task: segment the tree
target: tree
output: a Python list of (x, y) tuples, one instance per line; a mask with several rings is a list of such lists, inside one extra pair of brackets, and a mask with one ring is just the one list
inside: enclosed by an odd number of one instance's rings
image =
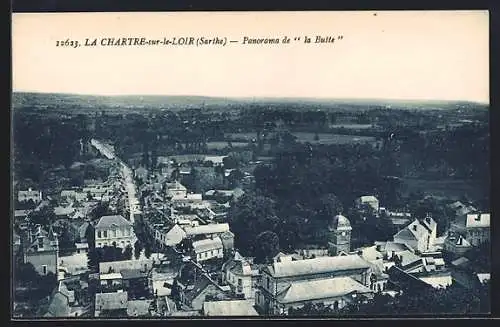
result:
[(272, 199), (250, 193), (245, 193), (230, 209), (228, 215), (231, 229), (235, 234), (235, 246), (245, 255), (253, 255), (255, 248), (255, 240), (258, 235), (265, 231), (277, 231), (279, 226), (279, 219), (276, 214), (275, 203)]
[(279, 246), (279, 239), (277, 234), (271, 231), (265, 231), (256, 236), (255, 244), (256, 242), (255, 249), (255, 253), (256, 257), (255, 258), (256, 262), (261, 262), (268, 263), (270, 259), (277, 255), (280, 251)]
[(141, 241), (139, 240), (137, 240), (134, 245), (134, 255), (136, 259), (139, 259), (141, 252), (143, 248), (143, 245)]
[(14, 276), (14, 280), (18, 283), (26, 285), (32, 285), (35, 283), (39, 276), (33, 265), (30, 263), (22, 263), (20, 264), (15, 266)]
[(318, 202), (317, 207), (318, 216), (324, 220), (328, 220), (335, 216), (339, 214), (343, 211), (343, 207), (337, 196), (331, 193), (329, 193), (322, 196), (321, 197)]
[(148, 244), (146, 244), (145, 249), (145, 255), (147, 259), (149, 259), (152, 253), (152, 250), (150, 245)]
[(126, 261), (127, 260), (131, 260), (133, 255), (133, 251), (131, 246), (129, 245), (131, 244), (128, 244), (125, 249), (123, 254)]
[(51, 223), (55, 221), (56, 217), (53, 208), (49, 206), (42, 206), (39, 211), (34, 211), (29, 215), (31, 223), (35, 225), (39, 224), (44, 227), (48, 227)]

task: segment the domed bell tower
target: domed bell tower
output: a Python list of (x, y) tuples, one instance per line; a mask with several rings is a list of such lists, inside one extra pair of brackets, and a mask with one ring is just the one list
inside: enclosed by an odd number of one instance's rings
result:
[(347, 253), (350, 252), (351, 234), (352, 228), (349, 220), (345, 217), (339, 214), (332, 218), (330, 222), (328, 227), (329, 233), (329, 240), (328, 244), (330, 253), (336, 256), (343, 252)]

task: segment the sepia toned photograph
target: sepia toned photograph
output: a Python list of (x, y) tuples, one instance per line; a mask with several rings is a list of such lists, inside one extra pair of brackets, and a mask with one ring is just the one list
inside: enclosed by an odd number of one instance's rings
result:
[(489, 11), (181, 12), (87, 13), (13, 13), (12, 20), (11, 195), (11, 320), (74, 320), (243, 318), (248, 319), (407, 317), (436, 316), (459, 317), (490, 313), (490, 252)]

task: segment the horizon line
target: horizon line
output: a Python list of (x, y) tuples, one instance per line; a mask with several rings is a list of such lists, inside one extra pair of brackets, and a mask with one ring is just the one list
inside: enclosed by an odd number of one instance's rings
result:
[(490, 101), (484, 101), (460, 99), (429, 99), (425, 98), (421, 99), (415, 98), (384, 98), (362, 97), (358, 98), (340, 97), (310, 96), (284, 96), (270, 95), (248, 96), (230, 96), (216, 95), (212, 96), (210, 95), (188, 94), (108, 94), (86, 93), (62, 92), (52, 92), (20, 90), (12, 90), (12, 94), (17, 93), (47, 94), (67, 95), (76, 96), (111, 97), (184, 97), (204, 97), (206, 98), (235, 100), (242, 99), (249, 100), (270, 99), (274, 100), (285, 99), (321, 100), (344, 101), (397, 101), (420, 102), (464, 102), (485, 105), (490, 105)]

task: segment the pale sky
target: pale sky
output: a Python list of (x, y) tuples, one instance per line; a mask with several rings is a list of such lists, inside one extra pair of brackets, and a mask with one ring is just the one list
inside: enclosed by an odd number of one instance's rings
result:
[[(386, 11), (366, 12), (281, 12), (171, 13), (84, 13), (12, 14), (13, 91), (70, 93), (102, 95), (150, 94), (155, 95), (194, 95), (236, 97), (294, 97), (464, 100), (489, 103), (489, 16), (487, 11)], [(245, 35), (252, 38), (275, 37), (282, 39), (285, 35), (293, 38), (290, 45), (245, 45), (235, 43), (222, 47), (149, 46), (57, 48), (55, 42), (69, 37), (83, 43), (85, 38), (124, 37), (170, 38), (175, 36), (218, 37), (241, 41)], [(292, 41), (294, 36), (305, 37), (340, 35), (344, 38), (332, 44), (307, 44)]]

